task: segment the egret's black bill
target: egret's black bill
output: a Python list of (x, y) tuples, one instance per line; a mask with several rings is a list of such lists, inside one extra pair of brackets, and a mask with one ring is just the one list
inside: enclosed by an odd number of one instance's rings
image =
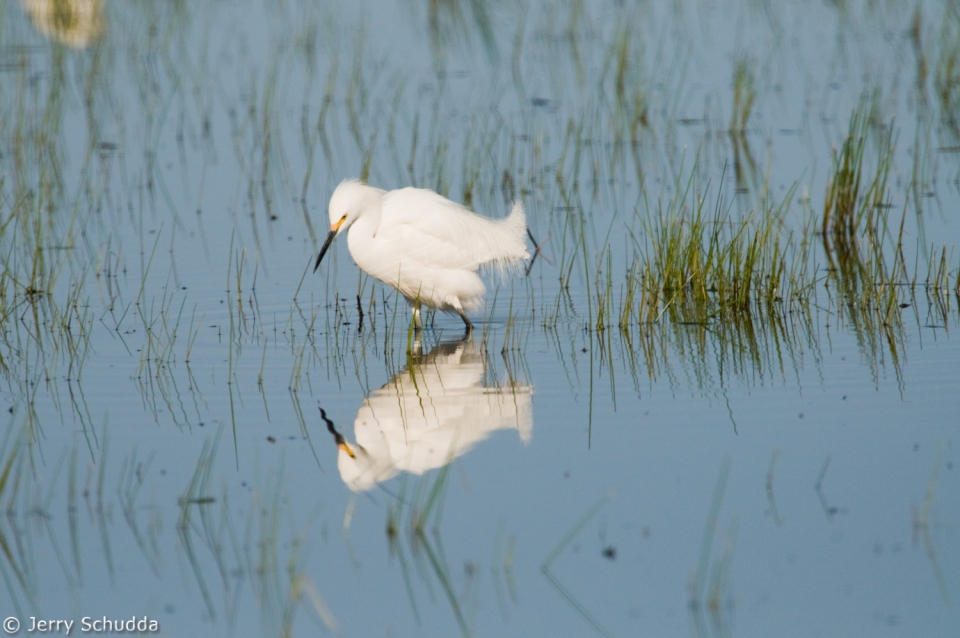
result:
[(347, 453), (351, 458), (356, 459), (356, 455), (350, 447), (343, 436), (336, 430), (332, 421), (327, 417), (323, 408), (320, 408), (321, 417), (326, 423), (328, 431), (334, 436), (337, 447)]
[(318, 268), (322, 259), (327, 251), (329, 247), (337, 235), (337, 230), (334, 229), (330, 231), (321, 249), (315, 264), (313, 271), (314, 273)]

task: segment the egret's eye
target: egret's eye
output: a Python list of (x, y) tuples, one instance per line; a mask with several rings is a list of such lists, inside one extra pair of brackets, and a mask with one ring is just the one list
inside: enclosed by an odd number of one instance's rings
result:
[(341, 222), (345, 220), (347, 220), (346, 219), (348, 215), (346, 214), (344, 214), (341, 218)]

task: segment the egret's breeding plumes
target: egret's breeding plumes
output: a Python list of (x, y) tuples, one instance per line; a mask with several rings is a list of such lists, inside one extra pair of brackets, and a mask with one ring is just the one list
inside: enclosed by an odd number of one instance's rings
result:
[(322, 247), (314, 268), (315, 272), (332, 242), (340, 233), (348, 229), (348, 248), (357, 265), (368, 274), (398, 290), (413, 307), (416, 328), (421, 328), (420, 305), (460, 315), (469, 330), (473, 327), (465, 312), (479, 309), (486, 287), (477, 272), (481, 266), (491, 265), (503, 271), (519, 265), (530, 256), (525, 246), (526, 223), (523, 203), (515, 202), (509, 215), (499, 221), (483, 217), (430, 190), (410, 187), (391, 191), (380, 190), (355, 180), (344, 180), (335, 190), (329, 203), (330, 231)]

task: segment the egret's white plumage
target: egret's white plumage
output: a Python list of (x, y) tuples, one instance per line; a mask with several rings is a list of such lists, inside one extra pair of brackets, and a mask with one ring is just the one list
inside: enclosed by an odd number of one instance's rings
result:
[(492, 265), (504, 270), (530, 257), (525, 245), (526, 225), (523, 205), (517, 201), (507, 218), (496, 220), (483, 217), (430, 190), (411, 187), (390, 191), (375, 188), (354, 180), (344, 180), (335, 190), (329, 203), (330, 231), (316, 262), (315, 271), (331, 242), (342, 232), (348, 229), (348, 245), (351, 256), (366, 273), (395, 288), (414, 306), (415, 319), (419, 328), (419, 303), (442, 311), (459, 313), (469, 329), (471, 325), (465, 313), (480, 308), (486, 287), (477, 272), (481, 266)]

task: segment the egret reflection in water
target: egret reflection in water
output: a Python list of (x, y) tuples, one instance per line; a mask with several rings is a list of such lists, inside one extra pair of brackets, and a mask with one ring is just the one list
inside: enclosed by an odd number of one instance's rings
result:
[(370, 393), (359, 409), (354, 425), (355, 445), (339, 434), (328, 419), (327, 424), (338, 445), (338, 466), (342, 479), (352, 491), (365, 491), (403, 471), (419, 474), (447, 464), (499, 429), (515, 429), (524, 443), (530, 440), (532, 429), (532, 386), (515, 382), (489, 386), (484, 385), (486, 357), (477, 345), (467, 338), (463, 341), (438, 344), (426, 355), (411, 355), (408, 366), (389, 380), (383, 387)]
[(103, 0), (21, 0), (22, 5), (38, 31), (47, 37), (74, 48), (82, 49), (103, 33), (105, 23)]

